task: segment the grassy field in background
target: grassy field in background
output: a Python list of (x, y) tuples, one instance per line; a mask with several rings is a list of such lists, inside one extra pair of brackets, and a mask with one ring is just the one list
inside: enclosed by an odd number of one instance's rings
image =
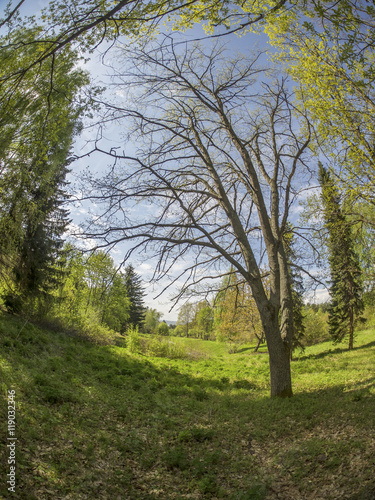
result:
[[(7, 491), (6, 476), (10, 467), (2, 461), (0, 498), (34, 500), (127, 499), (231, 499), (327, 500), (332, 499), (371, 500), (375, 499), (375, 397), (375, 330), (358, 332), (353, 352), (327, 342), (309, 348), (292, 362), (294, 397), (286, 400), (270, 399), (268, 357), (265, 352), (254, 354), (249, 346), (242, 346), (237, 354), (229, 354), (225, 343), (173, 338), (171, 342), (182, 343), (191, 354), (185, 359), (160, 358), (131, 353), (124, 347), (98, 346), (61, 333), (44, 330), (3, 314), (0, 318), (0, 380), (2, 391), (1, 420), (2, 435), (7, 437), (7, 417), (6, 394), (11, 387), (16, 391), (16, 495)], [(2, 456), (6, 458), (10, 454), (2, 439)]]

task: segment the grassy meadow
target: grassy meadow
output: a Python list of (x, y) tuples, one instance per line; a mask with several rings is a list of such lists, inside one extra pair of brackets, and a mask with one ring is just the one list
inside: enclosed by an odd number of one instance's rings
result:
[(308, 348), (292, 362), (294, 397), (286, 400), (270, 399), (268, 357), (266, 352), (253, 353), (253, 347), (244, 345), (235, 354), (229, 354), (225, 343), (173, 338), (172, 342), (183, 345), (185, 354), (180, 360), (133, 353), (121, 346), (99, 346), (57, 331), (44, 330), (2, 313), (0, 317), (0, 380), (2, 393), (1, 418), (2, 435), (7, 439), (7, 390), (14, 389), (16, 402), (16, 494), (7, 490), (6, 477), (8, 472), (6, 439), (2, 440), (2, 454), (0, 499), (50, 500), (215, 499), (244, 500), (326, 500), (330, 499), (373, 500), (375, 496), (375, 374), (375, 330), (368, 330), (357, 333), (354, 351), (348, 352), (345, 347), (324, 343)]

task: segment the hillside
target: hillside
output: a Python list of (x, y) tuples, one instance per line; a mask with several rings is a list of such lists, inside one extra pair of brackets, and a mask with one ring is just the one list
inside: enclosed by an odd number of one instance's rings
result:
[[(335, 499), (370, 500), (375, 498), (375, 431), (374, 427), (375, 405), (374, 390), (375, 331), (358, 332), (353, 352), (326, 343), (309, 348), (292, 363), (295, 396), (287, 400), (269, 399), (269, 379), (267, 353), (256, 354), (246, 345), (238, 353), (229, 354), (224, 344), (187, 339), (171, 339), (188, 347), (186, 359), (158, 358), (135, 354), (120, 346), (97, 346), (62, 333), (43, 330), (3, 314), (0, 318), (0, 375), (3, 403), (1, 409), (2, 433), (8, 438), (6, 397), (8, 390), (15, 390), (16, 412), (15, 436), (16, 494), (7, 491), (6, 479), (10, 465), (2, 465), (1, 499), (49, 500), (108, 499), (114, 500), (153, 499), (169, 500), (215, 498), (238, 500), (257, 499), (304, 500)], [(9, 457), (10, 449), (3, 445), (3, 456)]]

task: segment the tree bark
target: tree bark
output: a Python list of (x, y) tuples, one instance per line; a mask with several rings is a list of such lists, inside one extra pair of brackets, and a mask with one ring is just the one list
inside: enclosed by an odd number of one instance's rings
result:
[(349, 320), (349, 350), (353, 350), (354, 346), (354, 315), (353, 306), (350, 307)]
[(293, 396), (291, 376), (290, 359), (290, 349), (287, 342), (284, 341), (281, 337), (278, 314), (276, 310), (272, 312), (265, 310), (259, 312), (260, 313), (266, 338), (269, 355), (269, 359), (271, 386), (271, 397), (280, 397), (284, 398)]
[(293, 396), (291, 379), (290, 358), (289, 349), (277, 348), (272, 343), (268, 343), (271, 386), (271, 397), (280, 397), (284, 398)]

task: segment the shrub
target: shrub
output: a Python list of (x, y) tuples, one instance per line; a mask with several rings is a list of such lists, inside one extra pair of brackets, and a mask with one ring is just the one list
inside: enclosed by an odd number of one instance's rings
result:
[(313, 308), (307, 308), (305, 311), (305, 315), (304, 320), (305, 330), (303, 340), (303, 344), (308, 346), (323, 342), (331, 339), (328, 329), (328, 313), (320, 310), (314, 311)]
[(169, 334), (169, 329), (168, 325), (164, 322), (160, 322), (158, 328), (158, 334), (164, 336), (168, 336)]
[(153, 337), (147, 341), (147, 353), (152, 356), (157, 357), (167, 357), (168, 355), (168, 343), (161, 337)]
[(181, 337), (185, 335), (185, 330), (183, 326), (181, 325), (177, 325), (174, 330), (174, 336), (178, 336)]
[(177, 469), (184, 470), (188, 468), (188, 463), (186, 455), (186, 451), (183, 448), (177, 447), (170, 450), (163, 455), (162, 459), (168, 469)]
[(142, 345), (138, 327), (130, 326), (126, 332), (127, 340), (127, 347), (131, 353), (140, 353), (142, 350)]
[(157, 357), (166, 357), (172, 359), (180, 359), (184, 358), (188, 356), (185, 346), (179, 343), (176, 343), (168, 339), (161, 337), (154, 337), (149, 339), (147, 343), (147, 351), (149, 355)]
[(227, 347), (229, 355), (230, 354), (234, 354), (240, 351), (241, 343), (239, 342), (235, 342), (231, 341), (227, 343)]

